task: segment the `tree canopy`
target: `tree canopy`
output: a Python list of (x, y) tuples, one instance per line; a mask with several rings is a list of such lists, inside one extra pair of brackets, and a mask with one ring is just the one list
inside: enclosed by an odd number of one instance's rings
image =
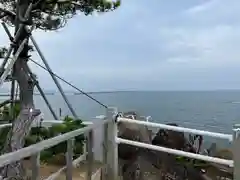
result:
[[(29, 25), (33, 24), (36, 25), (36, 28), (44, 30), (55, 30), (61, 28), (66, 24), (68, 19), (79, 13), (82, 13), (86, 15), (90, 15), (94, 12), (102, 13), (112, 11), (120, 6), (120, 0), (115, 1), (105, 0), (29, 0), (29, 3), (32, 2), (33, 6), (30, 16), (32, 20), (29, 22)], [(17, 4), (22, 4), (26, 0), (0, 0), (0, 18), (5, 22), (10, 25), (14, 26), (15, 19), (15, 15), (17, 12)]]

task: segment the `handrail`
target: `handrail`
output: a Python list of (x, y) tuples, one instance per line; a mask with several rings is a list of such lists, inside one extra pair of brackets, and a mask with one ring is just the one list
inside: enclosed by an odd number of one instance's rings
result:
[(8, 124), (0, 124), (0, 129), (5, 127), (9, 127), (13, 125), (10, 123), (6, 123)]
[(173, 149), (160, 146), (158, 146), (150, 144), (139, 142), (129, 140), (120, 138), (117, 138), (117, 142), (120, 143), (126, 144), (143, 148), (151, 149), (152, 150), (164, 152), (180, 156), (188, 157), (189, 158), (201, 160), (209, 162), (217, 163), (218, 164), (227, 165), (231, 167), (233, 167), (233, 160), (228, 160), (220, 158), (213, 157), (204, 155), (187, 152), (180, 150)]
[(105, 121), (100, 121), (86, 127), (69, 132), (40, 142), (36, 144), (23, 148), (16, 151), (4, 154), (0, 156), (0, 167), (2, 167), (11, 163), (14, 162), (18, 161), (24, 158), (28, 157), (41, 151), (52, 147), (60, 143), (68, 140), (85, 133), (97, 128), (98, 127), (112, 120), (103, 120)]
[[(119, 143), (126, 144), (139, 147), (168, 153), (172, 154), (186, 157), (201, 160), (229, 166), (232, 167), (234, 166), (234, 162), (233, 160), (229, 160), (198, 154), (187, 152), (180, 150), (173, 149), (160, 146), (139, 142), (134, 141), (117, 137), (115, 142)], [(218, 138), (225, 139), (232, 141), (233, 137), (233, 136), (229, 134), (217, 133), (206, 131), (181, 127), (168, 125), (164, 124), (155, 123), (137, 120), (130, 119), (126, 118), (118, 117), (116, 122), (122, 122), (136, 124), (142, 125), (159, 128), (175, 131), (180, 132), (184, 132), (191, 133), (199, 135), (204, 135)]]
[[(41, 123), (43, 127), (48, 127), (54, 124), (59, 124), (63, 123), (63, 120), (43, 120)], [(7, 123), (5, 124), (0, 124), (0, 129), (5, 127), (9, 127), (12, 126), (12, 123)], [(83, 121), (83, 124), (86, 125), (91, 125), (94, 123), (90, 121)], [(39, 123), (40, 125), (40, 122), (33, 122), (32, 125), (32, 127), (38, 126)]]
[[(89, 133), (91, 134), (93, 130), (99, 127), (103, 126), (103, 164), (105, 165), (102, 172), (108, 172), (110, 179), (117, 179), (118, 173), (118, 144), (120, 143), (154, 150), (191, 158), (226, 165), (233, 167), (237, 159), (232, 160), (228, 160), (224, 159), (186, 152), (179, 150), (158, 146), (153, 145), (140, 142), (132, 141), (127, 139), (123, 139), (117, 136), (117, 126), (118, 122), (123, 122), (136, 124), (159, 128), (180, 132), (193, 133), (193, 134), (210, 136), (218, 138), (230, 140), (230, 141), (234, 140), (235, 145), (235, 140), (233, 135), (206, 131), (174, 126), (143, 121), (130, 119), (119, 117), (115, 119), (116, 114), (114, 110), (109, 109), (105, 118), (100, 121), (97, 121), (91, 124), (92, 123), (87, 122), (88, 126), (83, 128), (72, 131), (43, 141), (38, 143), (21, 149), (17, 151), (1, 155), (0, 158), (0, 168), (11, 163), (18, 161), (27, 157), (36, 155), (41, 151), (52, 147), (62, 142), (66, 141), (70, 142), (73, 138), (82, 134)], [(71, 159), (69, 163), (58, 171), (49, 176), (46, 180), (52, 180), (56, 178), (63, 170), (67, 168), (67, 178), (71, 178), (68, 175), (71, 174), (71, 168), (70, 164), (74, 165), (79, 163), (83, 158), (87, 158), (91, 164), (92, 162), (92, 144), (93, 137), (89, 135), (90, 137), (88, 146), (89, 151), (73, 161)], [(43, 127), (56, 123), (60, 123), (63, 121), (54, 121), (49, 120), (41, 122)], [(88, 178), (93, 177), (92, 173), (91, 165), (89, 167)], [(7, 126), (11, 126), (11, 124), (0, 125), (0, 128)], [(34, 126), (38, 124), (38, 121), (32, 125)], [(67, 153), (71, 153), (70, 149)], [(110, 180), (108, 178), (103, 180)], [(71, 157), (65, 156), (70, 159)], [(104, 174), (103, 177), (107, 177)], [(71, 147), (72, 145), (67, 146)]]
[(118, 117), (118, 122), (123, 122), (135, 124), (144, 125), (152, 127), (160, 128), (180, 132), (190, 133), (198, 135), (203, 135), (217, 138), (224, 139), (228, 139), (226, 140), (232, 141), (232, 135), (230, 134), (226, 134), (213, 132), (201, 130), (194, 129), (181, 127), (168, 125), (164, 124), (155, 123), (143, 121), (130, 119), (126, 118)]

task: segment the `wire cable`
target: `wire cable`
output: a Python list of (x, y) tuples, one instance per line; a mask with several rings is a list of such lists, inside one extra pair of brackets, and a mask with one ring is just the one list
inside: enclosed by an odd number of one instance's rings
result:
[(78, 91), (89, 98), (105, 108), (108, 108), (108, 106), (102, 103), (93, 97), (88, 94), (82, 90), (78, 88), (71, 83), (67, 81), (63, 78), (59, 76), (55, 73), (49, 70), (42, 65), (37, 62), (31, 58), (29, 58), (30, 62), (31, 60), (32, 62), (46, 71), (47, 71), (62, 81)]

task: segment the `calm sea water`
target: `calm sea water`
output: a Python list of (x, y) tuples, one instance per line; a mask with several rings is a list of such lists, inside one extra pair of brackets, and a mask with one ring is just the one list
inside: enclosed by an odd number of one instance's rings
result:
[[(131, 110), (139, 112), (142, 115), (148, 116), (148, 115), (152, 116), (153, 121), (163, 123), (170, 122), (174, 122), (185, 127), (197, 128), (199, 129), (230, 133), (232, 129), (233, 124), (240, 123), (240, 91), (212, 91), (210, 92), (124, 92), (104, 94), (93, 94), (92, 96), (96, 98), (103, 103), (109, 106), (118, 107), (119, 111), (127, 111)], [(105, 109), (83, 95), (68, 95), (69, 100), (72, 104), (78, 115), (84, 120), (89, 120), (98, 115), (105, 114)], [(58, 112), (61, 107), (64, 114), (72, 115), (60, 95), (49, 95), (48, 98), (54, 109)], [(44, 102), (40, 96), (36, 96), (35, 99), (36, 107), (41, 109), (46, 119), (53, 119)]]
[[(147, 116), (152, 116), (153, 121), (161, 123), (174, 122), (182, 126), (204, 130), (208, 130), (216, 132), (232, 133), (232, 126), (236, 123), (240, 123), (240, 91), (214, 91), (210, 92), (124, 92), (105, 94), (93, 94), (91, 95), (103, 103), (110, 106), (118, 107), (118, 111), (136, 111), (142, 115)], [(94, 116), (105, 114), (105, 109), (88, 98), (82, 95), (68, 95), (69, 100), (72, 104), (78, 115), (84, 120), (91, 120)], [(71, 115), (66, 105), (60, 95), (49, 95), (48, 98), (54, 109), (58, 112), (59, 108), (62, 108), (64, 115)], [(44, 102), (40, 96), (35, 96), (35, 101), (36, 107), (41, 109), (44, 114), (45, 119), (53, 119)], [(214, 139), (214, 141), (225, 146), (229, 143)], [(205, 138), (205, 144), (209, 144), (213, 139), (207, 138)]]

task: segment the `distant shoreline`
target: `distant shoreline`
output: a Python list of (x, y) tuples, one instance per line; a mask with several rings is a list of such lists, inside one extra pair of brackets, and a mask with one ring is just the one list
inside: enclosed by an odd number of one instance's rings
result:
[[(4, 93), (1, 94), (0, 92), (0, 97), (5, 97), (10, 96), (10, 94)], [(55, 95), (57, 93), (43, 93), (46, 95)], [(39, 93), (34, 93), (34, 95), (42, 95)]]
[[(221, 89), (217, 90), (129, 90), (109, 91), (87, 91), (85, 92), (84, 90), (84, 93), (71, 91), (67, 91), (63, 92), (66, 93), (68, 95), (76, 95), (93, 94), (104, 94), (129, 93), (133, 92), (144, 93), (155, 93), (159, 92), (166, 93), (177, 93), (175, 92), (182, 93), (207, 93), (228, 92), (240, 92), (240, 89)], [(49, 92), (48, 90), (48, 92), (44, 92), (45, 95), (56, 95), (61, 94), (57, 91)], [(2, 92), (4, 93), (0, 93), (0, 97), (9, 96), (10, 96), (10, 93), (6, 92)], [(37, 92), (33, 94), (39, 96), (41, 94)]]

